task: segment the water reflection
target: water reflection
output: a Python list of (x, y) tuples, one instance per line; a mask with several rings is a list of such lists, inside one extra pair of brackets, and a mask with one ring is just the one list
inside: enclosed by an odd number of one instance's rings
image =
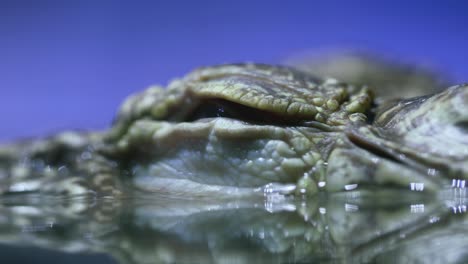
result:
[(239, 200), (207, 200), (203, 201), (176, 199), (155, 196), (121, 199), (103, 198), (99, 199), (79, 198), (70, 199), (24, 195), (3, 197), (0, 201), (0, 242), (21, 247), (31, 246), (71, 253), (83, 252), (106, 253), (119, 263), (291, 263), (342, 262), (423, 263), (427, 262), (450, 263), (468, 261), (468, 255), (464, 249), (468, 246), (465, 190), (454, 189), (437, 198), (414, 195), (410, 196), (388, 192), (371, 195), (360, 192), (341, 194), (290, 198), (270, 196)]

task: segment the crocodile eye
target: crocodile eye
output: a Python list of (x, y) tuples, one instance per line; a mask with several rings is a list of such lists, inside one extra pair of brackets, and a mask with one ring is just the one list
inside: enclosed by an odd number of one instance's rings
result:
[(257, 109), (221, 99), (207, 99), (200, 104), (185, 121), (190, 122), (205, 118), (216, 118), (221, 117), (234, 119), (251, 123), (262, 124), (287, 125), (290, 124), (298, 124), (305, 120), (286, 118), (274, 113)]
[(227, 103), (220, 100), (214, 100), (210, 101), (203, 102), (199, 107), (197, 107), (188, 119), (187, 121), (194, 121), (199, 119), (208, 118), (214, 118), (219, 117), (232, 118), (236, 119), (241, 115), (238, 113), (236, 113), (236, 110), (229, 106)]

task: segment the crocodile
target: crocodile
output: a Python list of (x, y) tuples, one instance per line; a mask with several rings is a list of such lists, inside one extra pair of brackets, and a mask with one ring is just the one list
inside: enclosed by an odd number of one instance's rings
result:
[(312, 195), (323, 192), (402, 190), (431, 193), (450, 187), (464, 187), (468, 174), (468, 85), (457, 85), (426, 95), (400, 99), (388, 98), (379, 88), (357, 83), (344, 82), (328, 77), (316, 77), (310, 72), (289, 67), (250, 63), (203, 67), (169, 83), (167, 87), (153, 86), (124, 100), (110, 130), (95, 132), (66, 132), (43, 139), (16, 142), (0, 147), (0, 193), (35, 193), (71, 196), (89, 195), (106, 196), (127, 196), (156, 193), (178, 196), (207, 197), (245, 196), (274, 193), (284, 195)]
[[(389, 92), (391, 85), (387, 82), (355, 74), (343, 75), (341, 69), (324, 69), (322, 65), (299, 65), (295, 68), (257, 64), (234, 64), (200, 68), (164, 87), (153, 86), (125, 100), (111, 128), (106, 131), (88, 132), (69, 131), (41, 139), (24, 140), (7, 144), (0, 148), (0, 255), (9, 259), (11, 249), (18, 247), (20, 256), (29, 256), (37, 262), (48, 253), (56, 260), (58, 252), (82, 254), (103, 253), (119, 263), (305, 263), (322, 262), (345, 263), (464, 263), (468, 257), (463, 249), (467, 246), (466, 181), (468, 174), (468, 85), (456, 85), (444, 90), (431, 78), (408, 70), (394, 71), (373, 62), (363, 65), (397, 78), (402, 91)], [(358, 69), (353, 63), (346, 73)], [(37, 248), (48, 250), (38, 254)], [(339, 81), (327, 75), (339, 77)]]

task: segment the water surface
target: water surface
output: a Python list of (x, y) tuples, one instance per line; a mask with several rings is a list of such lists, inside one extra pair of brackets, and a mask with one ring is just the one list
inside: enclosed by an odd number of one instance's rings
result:
[(224, 199), (196, 200), (162, 197), (157, 195), (121, 199), (109, 198), (71, 198), (24, 195), (6, 196), (0, 199), (0, 258), (18, 263), (138, 263), (364, 263), (368, 262), (389, 263), (465, 263), (468, 259), (465, 249), (468, 245), (465, 189), (451, 189), (439, 197), (390, 192), (370, 195), (359, 191), (342, 194), (322, 195), (311, 197), (288, 197), (273, 195), (235, 200)]

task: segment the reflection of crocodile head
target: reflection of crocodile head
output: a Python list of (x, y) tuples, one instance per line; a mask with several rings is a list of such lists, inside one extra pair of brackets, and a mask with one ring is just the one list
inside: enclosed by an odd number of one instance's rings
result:
[(379, 97), (379, 90), (342, 83), (332, 79), (321, 80), (291, 68), (252, 64), (240, 64), (201, 68), (178, 80), (172, 81), (166, 89), (154, 87), (131, 97), (123, 104), (113, 128), (107, 133), (86, 134), (68, 133), (46, 140), (12, 145), (1, 150), (0, 161), (4, 169), (0, 171), (1, 179), (7, 183), (2, 186), (3, 192), (37, 191), (59, 193), (129, 194), (133, 190), (200, 196), (227, 195), (245, 196), (250, 194), (268, 192), (312, 194), (322, 190), (330, 192), (381, 188), (420, 191), (433, 191), (452, 185), (463, 186), (468, 175), (468, 86), (455, 86), (437, 94), (401, 100), (379, 100), (380, 104), (373, 103), (373, 92)]
[[(454, 193), (449, 200), (435, 199), (418, 195), (407, 196), (399, 201), (383, 199), (367, 199), (371, 197), (320, 196), (315, 199), (302, 200), (286, 198), (282, 200), (255, 198), (250, 199), (210, 200), (176, 199), (155, 195), (148, 199), (67, 199), (39, 199), (34, 195), (16, 196), (0, 199), (0, 256), (5, 256), (1, 244), (38, 247), (71, 253), (103, 253), (122, 263), (330, 263), (465, 263), (467, 259), (466, 250), (468, 225), (465, 202), (460, 200), (460, 196)], [(44, 262), (38, 259), (34, 262)]]

